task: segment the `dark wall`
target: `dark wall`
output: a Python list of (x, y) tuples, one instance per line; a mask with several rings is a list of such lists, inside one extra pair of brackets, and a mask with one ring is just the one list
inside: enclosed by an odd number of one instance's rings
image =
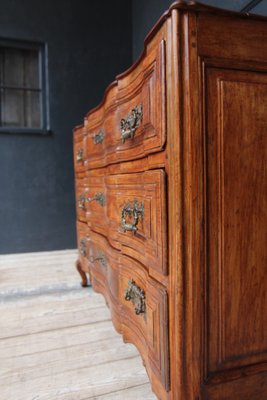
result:
[[(140, 55), (143, 50), (143, 42), (145, 37), (150, 30), (160, 17), (169, 7), (175, 0), (132, 0), (133, 41), (133, 60), (136, 60)], [(218, 7), (236, 11), (239, 11), (251, 1), (248, 0), (204, 0), (199, 2)], [(267, 15), (267, 0), (263, 0), (258, 6), (251, 11), (258, 14)]]
[(131, 2), (123, 0), (104, 1), (62, 0), (1, 0), (0, 25), (0, 37), (46, 42), (48, 46), (48, 62), (50, 110), (50, 126), (53, 133), (49, 136), (37, 136), (0, 134), (0, 253), (50, 250), (76, 247), (74, 187), (73, 183), (72, 128), (83, 121), (84, 114), (101, 100), (104, 89), (117, 75), (131, 64), (132, 51), (131, 46)]

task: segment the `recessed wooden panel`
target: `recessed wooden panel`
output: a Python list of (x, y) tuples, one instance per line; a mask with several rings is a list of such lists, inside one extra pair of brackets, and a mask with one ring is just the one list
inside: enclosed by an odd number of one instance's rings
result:
[(259, 73), (210, 69), (207, 74), (207, 209), (208, 231), (208, 360), (210, 371), (226, 369), (267, 360), (267, 337), (266, 333), (267, 319), (267, 179), (267, 75)]
[[(109, 237), (116, 241), (120, 250), (124, 253), (141, 262), (152, 271), (154, 270), (167, 275), (167, 264), (166, 255), (167, 251), (166, 224), (165, 174), (164, 170), (155, 170), (142, 173), (117, 175), (105, 177), (105, 181), (107, 190), (107, 215), (109, 223), (108, 228)], [(143, 207), (143, 215), (139, 216), (136, 226), (136, 232), (130, 231), (125, 231), (122, 224), (122, 211), (127, 204), (133, 205), (136, 201), (139, 207)], [(133, 225), (134, 219), (130, 215), (126, 222)]]

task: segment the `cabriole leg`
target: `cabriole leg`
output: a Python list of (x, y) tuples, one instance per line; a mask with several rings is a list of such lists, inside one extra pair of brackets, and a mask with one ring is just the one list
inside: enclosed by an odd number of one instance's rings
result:
[(81, 282), (81, 286), (83, 287), (87, 287), (89, 286), (88, 279), (86, 274), (82, 269), (81, 263), (79, 259), (76, 261), (76, 265), (77, 271), (78, 271), (80, 275), (82, 280)]

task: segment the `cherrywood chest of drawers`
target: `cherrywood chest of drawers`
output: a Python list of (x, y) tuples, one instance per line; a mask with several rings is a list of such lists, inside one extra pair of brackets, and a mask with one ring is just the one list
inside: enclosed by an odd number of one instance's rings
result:
[(116, 328), (125, 339), (137, 346), (146, 366), (153, 390), (159, 399), (184, 400), (206, 399), (213, 400), (267, 400), (267, 394), (267, 109), (267, 19), (218, 10), (189, 1), (178, 1), (171, 6), (145, 40), (145, 49), (140, 59), (126, 72), (118, 76), (106, 91), (102, 103), (86, 115), (83, 125), (74, 129), (74, 146), (79, 259), (77, 264), (86, 285), (85, 273), (89, 273), (93, 288), (104, 295)]

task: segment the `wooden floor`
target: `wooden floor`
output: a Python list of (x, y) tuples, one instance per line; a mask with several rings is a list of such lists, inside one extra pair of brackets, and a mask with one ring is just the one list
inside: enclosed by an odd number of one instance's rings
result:
[(153, 400), (157, 398), (152, 394), (144, 367), (135, 347), (124, 343), (111, 324), (109, 312), (101, 295), (96, 294), (89, 288), (81, 288), (79, 284), (80, 279), (74, 268), (77, 253), (72, 250), (63, 251), (9, 255), (0, 256), (0, 400), (85, 400), (89, 399), (114, 400)]

